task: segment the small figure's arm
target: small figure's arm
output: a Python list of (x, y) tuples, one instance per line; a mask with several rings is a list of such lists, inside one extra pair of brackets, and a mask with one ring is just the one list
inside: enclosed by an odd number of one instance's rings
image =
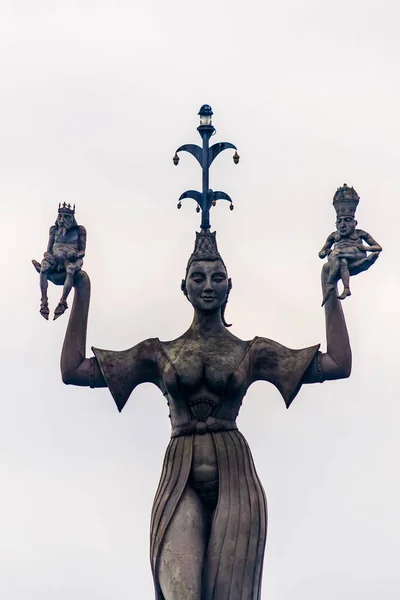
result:
[(324, 245), (318, 255), (322, 259), (324, 259), (330, 252), (331, 248), (335, 241), (335, 232), (332, 232), (328, 237)]
[(360, 244), (360, 249), (370, 252), (376, 252), (378, 253), (382, 251), (382, 248), (374, 239), (368, 232), (362, 230), (358, 230), (359, 235), (361, 239), (365, 241), (368, 246), (366, 246), (362, 244)]
[(87, 233), (85, 227), (81, 226), (79, 226), (78, 239), (78, 247), (77, 258), (83, 258), (85, 255), (86, 243), (87, 237)]

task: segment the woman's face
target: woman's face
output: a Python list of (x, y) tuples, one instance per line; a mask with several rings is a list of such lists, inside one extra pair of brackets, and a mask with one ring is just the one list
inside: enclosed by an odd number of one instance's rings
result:
[(219, 259), (214, 261), (195, 261), (191, 264), (186, 279), (186, 292), (189, 300), (195, 309), (204, 312), (213, 312), (221, 308), (227, 299), (229, 287), (228, 279), (225, 267)]

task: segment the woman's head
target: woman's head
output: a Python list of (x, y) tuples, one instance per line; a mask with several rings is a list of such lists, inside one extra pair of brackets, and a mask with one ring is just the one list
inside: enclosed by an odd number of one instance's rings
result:
[(185, 278), (182, 282), (181, 288), (184, 293), (194, 308), (194, 309), (206, 314), (214, 313), (220, 311), (223, 322), (225, 326), (230, 326), (225, 322), (224, 315), (226, 305), (231, 288), (231, 281), (228, 277), (225, 265), (217, 249), (216, 236), (215, 232), (206, 231), (202, 230), (200, 233), (196, 233), (196, 238), (194, 251), (188, 261)]

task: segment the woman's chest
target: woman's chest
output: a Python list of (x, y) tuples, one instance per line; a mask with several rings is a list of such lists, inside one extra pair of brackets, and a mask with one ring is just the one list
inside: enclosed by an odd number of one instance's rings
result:
[(172, 378), (176, 379), (181, 391), (190, 395), (205, 388), (218, 395), (222, 394), (235, 377), (237, 370), (243, 359), (248, 345), (246, 342), (232, 343), (231, 341), (210, 339), (206, 341), (189, 340), (184, 343), (169, 343), (165, 350), (170, 361), (166, 368), (166, 375), (169, 382), (168, 388), (173, 383)]

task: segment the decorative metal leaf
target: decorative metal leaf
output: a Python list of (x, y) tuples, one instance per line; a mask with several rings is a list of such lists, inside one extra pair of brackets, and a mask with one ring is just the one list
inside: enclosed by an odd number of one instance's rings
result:
[(186, 198), (190, 198), (194, 200), (202, 207), (202, 202), (203, 196), (199, 191), (193, 190), (187, 190), (179, 197), (179, 201)]
[(226, 200), (232, 203), (232, 200), (229, 195), (222, 191), (214, 191), (213, 194), (213, 199), (216, 200)]
[(178, 152), (185, 151), (190, 153), (191, 154), (196, 158), (200, 165), (201, 167), (202, 165), (202, 158), (203, 152), (201, 147), (195, 144), (186, 144), (181, 146), (175, 151)]
[(219, 153), (226, 149), (231, 148), (237, 150), (236, 146), (228, 142), (220, 142), (213, 145), (209, 148), (209, 166), (211, 165), (213, 161)]

